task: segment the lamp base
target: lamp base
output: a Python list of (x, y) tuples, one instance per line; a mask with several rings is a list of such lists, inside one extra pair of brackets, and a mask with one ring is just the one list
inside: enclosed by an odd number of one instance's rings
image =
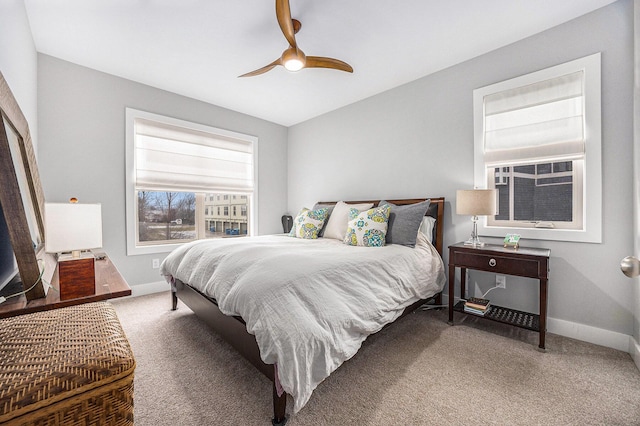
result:
[(58, 258), (58, 277), (60, 300), (67, 300), (95, 295), (95, 259), (93, 255), (89, 253), (83, 253), (79, 258), (63, 255)]
[(486, 243), (480, 241), (476, 239), (477, 240), (472, 240), (471, 238), (463, 243), (465, 244), (463, 245), (467, 246), (480, 247), (484, 247)]
[(480, 247), (484, 247), (485, 243), (480, 241), (478, 237), (477, 226), (477, 222), (478, 218), (476, 215), (472, 216), (473, 229), (470, 238), (463, 244), (466, 246)]

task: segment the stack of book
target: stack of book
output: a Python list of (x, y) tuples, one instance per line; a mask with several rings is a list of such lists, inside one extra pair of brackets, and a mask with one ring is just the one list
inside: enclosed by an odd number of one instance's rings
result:
[(466, 300), (464, 307), (465, 312), (471, 313), (482, 316), (486, 314), (490, 308), (490, 304), (488, 299), (485, 299), (472, 297)]

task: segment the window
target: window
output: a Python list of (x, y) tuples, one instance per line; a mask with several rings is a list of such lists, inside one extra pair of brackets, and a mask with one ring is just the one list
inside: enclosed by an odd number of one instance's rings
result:
[[(178, 244), (197, 239), (248, 235), (255, 232), (255, 213), (252, 207), (256, 202), (255, 178), (257, 138), (249, 136), (126, 108), (127, 128), (127, 251), (128, 255), (171, 251)], [(237, 220), (221, 220), (211, 217), (214, 206), (205, 206), (205, 201), (220, 200), (220, 195), (227, 200), (229, 195), (246, 197), (244, 206), (248, 212), (247, 217)], [(218, 217), (221, 209), (217, 205)]]
[(475, 131), (474, 166), (474, 185), (478, 188), (494, 188), (498, 190), (499, 213), (478, 224), (482, 235), (503, 236), (509, 232), (519, 233), (526, 238), (573, 241), (601, 242), (601, 187), (600, 53), (584, 58), (479, 89), (474, 91), (474, 127)]

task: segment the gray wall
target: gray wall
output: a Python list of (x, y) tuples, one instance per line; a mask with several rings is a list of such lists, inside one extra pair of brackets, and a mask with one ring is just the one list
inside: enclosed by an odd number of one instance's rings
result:
[[(471, 230), (469, 218), (453, 215), (456, 189), (473, 188), (473, 126), (472, 93), (474, 89), (602, 51), (602, 118), (603, 122), (604, 226), (602, 244), (591, 244), (527, 240), (525, 245), (550, 248), (552, 253), (549, 310), (550, 317), (630, 335), (633, 329), (631, 287), (619, 270), (620, 259), (632, 251), (632, 168), (633, 2), (622, 0), (607, 7), (542, 33), (405, 85), (292, 127), (289, 131), (289, 211), (294, 212), (319, 200), (444, 196), (448, 201), (445, 214), (445, 246), (467, 238)], [(493, 290), (490, 298), (496, 303), (534, 312), (538, 309), (536, 284), (527, 280), (508, 277), (506, 290)], [(494, 275), (475, 272), (471, 278), (483, 291), (493, 285)]]
[(39, 164), (46, 200), (50, 202), (65, 202), (72, 196), (78, 197), (81, 202), (101, 202), (103, 211), (104, 248), (131, 286), (161, 281), (158, 270), (152, 268), (152, 258), (164, 258), (165, 254), (126, 256), (125, 204), (125, 106), (137, 109), (256, 136), (259, 138), (258, 147), (258, 227), (261, 234), (281, 232), (280, 216), (286, 211), (287, 195), (287, 128), (282, 126), (80, 66), (41, 54), (38, 57), (38, 103), (40, 138)]
[(36, 150), (38, 137), (37, 116), (37, 56), (25, 7), (23, 0), (2, 0), (0, 4), (0, 70), (8, 83), (18, 103), (30, 126), (30, 131)]

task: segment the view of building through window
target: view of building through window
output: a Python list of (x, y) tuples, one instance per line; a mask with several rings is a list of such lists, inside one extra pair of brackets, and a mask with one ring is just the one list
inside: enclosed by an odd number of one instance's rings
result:
[(500, 220), (538, 222), (542, 221), (569, 222), (573, 221), (573, 161), (552, 162), (506, 167), (493, 167), (494, 187), (498, 190), (499, 214), (495, 216), (495, 220)]
[(174, 240), (186, 241), (201, 238), (216, 238), (248, 235), (248, 223), (249, 197), (245, 194), (220, 194), (210, 193), (204, 194), (188, 192), (148, 191), (137, 191), (138, 241), (142, 243), (160, 242)]
[[(239, 235), (244, 236), (248, 235), (248, 222), (249, 218), (247, 213), (249, 205), (249, 197), (245, 194), (212, 194), (206, 194), (204, 199), (205, 213), (204, 217), (206, 232), (206, 238), (218, 237), (222, 237), (231, 235), (235, 236)], [(210, 213), (206, 214), (207, 210)]]

